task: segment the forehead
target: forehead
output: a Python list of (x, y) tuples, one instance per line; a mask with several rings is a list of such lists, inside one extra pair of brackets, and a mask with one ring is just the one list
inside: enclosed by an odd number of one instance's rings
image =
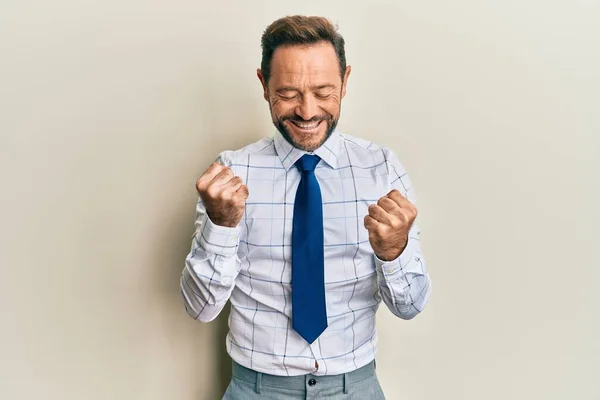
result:
[(274, 84), (297, 83), (301, 83), (305, 81), (324, 81), (318, 83), (341, 83), (341, 79), (338, 59), (333, 47), (330, 43), (324, 42), (307, 46), (297, 45), (280, 47), (275, 50), (272, 61), (271, 68), (271, 80)]

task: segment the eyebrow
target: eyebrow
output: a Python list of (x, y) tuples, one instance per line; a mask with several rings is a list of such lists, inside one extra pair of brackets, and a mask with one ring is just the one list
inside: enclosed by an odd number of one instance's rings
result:
[[(322, 85), (312, 86), (311, 89), (316, 90), (324, 89), (329, 88), (334, 89), (336, 85), (330, 84), (324, 84)], [(286, 86), (279, 88), (276, 90), (277, 92), (290, 91), (299, 91), (298, 88), (290, 86)]]

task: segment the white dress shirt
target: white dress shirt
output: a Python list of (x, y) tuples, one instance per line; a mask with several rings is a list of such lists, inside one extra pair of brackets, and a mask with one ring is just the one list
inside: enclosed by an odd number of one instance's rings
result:
[(367, 364), (375, 358), (377, 347), (376, 312), (382, 300), (393, 314), (403, 319), (411, 319), (423, 309), (429, 298), (431, 285), (419, 243), (419, 228), (413, 223), (406, 249), (395, 261), (383, 262), (374, 255), (364, 223), (370, 205), (395, 188), (414, 204), (415, 196), (410, 179), (394, 153), (390, 150), (364, 140), (336, 132), (315, 152), (321, 159), (315, 171), (321, 190), (323, 202), (326, 301), (328, 328), (310, 345), (291, 326), (291, 245), (294, 199), (301, 175), (294, 164), (305, 152), (294, 147), (277, 132), (273, 138), (265, 138), (236, 151), (224, 151), (217, 159), (221, 163), (232, 168), (248, 187), (249, 193), (243, 218), (236, 228), (216, 226), (207, 216), (201, 199), (197, 206), (196, 231), (181, 279), (181, 291), (189, 316), (204, 322), (212, 321), (231, 299), (227, 350), (232, 359), (245, 367), (264, 373), (288, 376), (305, 374), (328, 375), (350, 372)]

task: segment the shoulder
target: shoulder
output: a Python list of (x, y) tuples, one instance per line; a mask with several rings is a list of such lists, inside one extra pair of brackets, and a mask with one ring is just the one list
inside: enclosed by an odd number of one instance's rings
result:
[(225, 165), (230, 166), (244, 160), (250, 155), (274, 155), (275, 153), (273, 143), (273, 138), (266, 137), (236, 150), (226, 150), (220, 153), (217, 157), (217, 161)]
[(343, 145), (347, 152), (355, 154), (359, 158), (369, 157), (373, 160), (385, 163), (389, 163), (399, 165), (398, 158), (396, 154), (391, 148), (380, 145), (372, 141), (344, 133), (340, 133)]

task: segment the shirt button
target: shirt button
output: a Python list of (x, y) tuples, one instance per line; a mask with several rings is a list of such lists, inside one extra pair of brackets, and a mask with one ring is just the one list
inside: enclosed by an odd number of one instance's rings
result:
[(308, 385), (311, 386), (317, 385), (316, 384), (316, 380), (313, 378), (312, 378), (308, 381)]

